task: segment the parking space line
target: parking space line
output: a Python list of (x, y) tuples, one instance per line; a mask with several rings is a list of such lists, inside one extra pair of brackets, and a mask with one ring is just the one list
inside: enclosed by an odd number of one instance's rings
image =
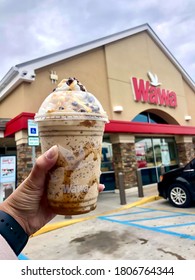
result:
[(176, 217), (182, 216), (179, 214), (175, 214), (173, 215), (160, 216), (149, 218), (144, 218), (131, 220), (129, 221), (133, 222), (146, 221), (149, 220), (147, 221), (153, 220), (166, 219)]
[(181, 224), (167, 225), (163, 226), (158, 226), (158, 228), (172, 228), (177, 227), (190, 226), (195, 225), (195, 222), (191, 223), (187, 223)]
[[(44, 226), (39, 230), (30, 236), (30, 237), (34, 237), (51, 231), (54, 230), (77, 223), (86, 221), (92, 219), (100, 217), (98, 216), (103, 216), (108, 215), (122, 211), (132, 208), (136, 207), (136, 206), (145, 204), (156, 200), (160, 200), (161, 198), (160, 196), (152, 195), (154, 196), (146, 197), (145, 197), (137, 201), (124, 205), (119, 208), (117, 208), (100, 213), (93, 215), (91, 215), (75, 219), (68, 220), (54, 223), (49, 223)], [(147, 210), (150, 211), (154, 211), (152, 210)]]
[[(123, 217), (127, 218), (127, 215), (129, 214), (129, 217), (133, 215), (133, 216), (151, 212), (156, 212), (158, 215), (158, 212), (163, 212), (172, 213), (171, 211), (163, 210), (152, 209), (144, 208), (140, 208), (141, 210), (129, 213), (119, 214), (120, 215), (114, 215), (102, 216), (98, 217), (99, 219), (111, 222), (122, 224), (126, 226), (130, 226), (143, 229), (145, 230), (149, 230), (178, 237), (188, 239), (195, 240), (195, 236), (193, 235), (180, 233), (176, 231), (170, 231), (165, 229), (172, 228), (176, 228), (184, 226), (194, 226), (195, 222), (188, 223), (182, 224), (162, 225), (160, 226), (149, 226), (141, 224), (138, 222), (147, 221), (158, 219), (162, 221), (164, 219), (183, 216), (195, 216), (195, 214), (185, 213), (179, 212), (175, 212), (175, 214), (163, 216), (159, 216), (159, 215), (155, 217), (132, 219), (128, 219), (123, 220), (117, 219)], [(152, 211), (147, 211), (150, 210)]]
[(143, 208), (139, 208), (143, 210), (139, 211), (137, 211), (130, 213), (124, 213), (109, 215), (110, 218), (110, 216), (115, 217), (125, 216), (137, 214), (143, 213), (156, 211), (155, 209), (147, 208), (148, 209)]

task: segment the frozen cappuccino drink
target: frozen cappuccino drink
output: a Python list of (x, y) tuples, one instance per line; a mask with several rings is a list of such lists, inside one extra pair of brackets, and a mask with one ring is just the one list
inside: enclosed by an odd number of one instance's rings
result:
[(35, 121), (38, 122), (42, 152), (44, 152), (54, 145), (58, 145), (59, 153), (57, 162), (55, 166), (51, 171), (47, 189), (48, 201), (50, 206), (56, 214), (69, 215), (83, 214), (95, 210), (97, 202), (100, 173), (101, 154), (102, 140), (105, 124), (108, 120), (106, 114), (98, 100), (90, 93), (86, 91), (85, 87), (75, 78), (63, 79), (58, 86), (43, 102), (38, 112), (35, 116)]

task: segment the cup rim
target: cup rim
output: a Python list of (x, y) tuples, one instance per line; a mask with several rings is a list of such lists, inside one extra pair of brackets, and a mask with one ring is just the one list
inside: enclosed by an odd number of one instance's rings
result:
[(40, 114), (36, 113), (34, 119), (34, 120), (38, 122), (40, 121), (59, 120), (93, 120), (102, 121), (108, 123), (108, 118), (106, 114), (105, 115), (101, 114), (93, 113), (86, 113), (88, 112), (83, 113), (77, 112), (50, 112), (52, 113)]

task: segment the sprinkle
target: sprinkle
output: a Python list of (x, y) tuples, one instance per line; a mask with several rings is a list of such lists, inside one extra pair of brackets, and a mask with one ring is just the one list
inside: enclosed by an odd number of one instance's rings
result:
[(74, 106), (78, 106), (78, 103), (75, 101), (74, 100), (71, 104)]

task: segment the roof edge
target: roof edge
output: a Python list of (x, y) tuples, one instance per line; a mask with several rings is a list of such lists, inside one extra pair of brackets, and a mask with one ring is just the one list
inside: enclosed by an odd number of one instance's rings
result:
[[(146, 31), (147, 29), (151, 29), (149, 25), (146, 23), (147, 24), (139, 25), (139, 26), (128, 29), (100, 38), (96, 39), (92, 41), (89, 41), (85, 43), (56, 52), (47, 55), (16, 65), (18, 68), (25, 67), (32, 65), (34, 70), (39, 69), (37, 68), (36, 68), (40, 61), (42, 61), (41, 67), (54, 63), (61, 60), (63, 55), (63, 59), (76, 55), (81, 53), (101, 46), (124, 38), (128, 36), (136, 34), (140, 32)], [(49, 62), (52, 61), (51, 63)]]
[(148, 32), (149, 36), (156, 42), (159, 47), (182, 74), (182, 76), (189, 86), (195, 91), (195, 83), (176, 59), (160, 39), (153, 30), (148, 23), (146, 23), (136, 27), (118, 32), (83, 44), (73, 47), (38, 58), (19, 64), (11, 68), (8, 72), (0, 82), (0, 101), (4, 98), (20, 83), (24, 81), (31, 82), (35, 80), (35, 70), (71, 57), (85, 52), (102, 46), (119, 40), (127, 37), (144, 31)]
[(161, 40), (155, 32), (156, 31), (152, 30), (149, 26), (150, 30), (150, 32), (149, 33), (152, 38), (160, 47), (167, 56), (171, 62), (175, 65), (177, 69), (179, 69), (180, 72), (184, 74), (182, 75), (184, 79), (194, 91), (195, 89), (195, 82), (193, 80), (182, 66), (174, 56), (169, 50), (166, 46)]

